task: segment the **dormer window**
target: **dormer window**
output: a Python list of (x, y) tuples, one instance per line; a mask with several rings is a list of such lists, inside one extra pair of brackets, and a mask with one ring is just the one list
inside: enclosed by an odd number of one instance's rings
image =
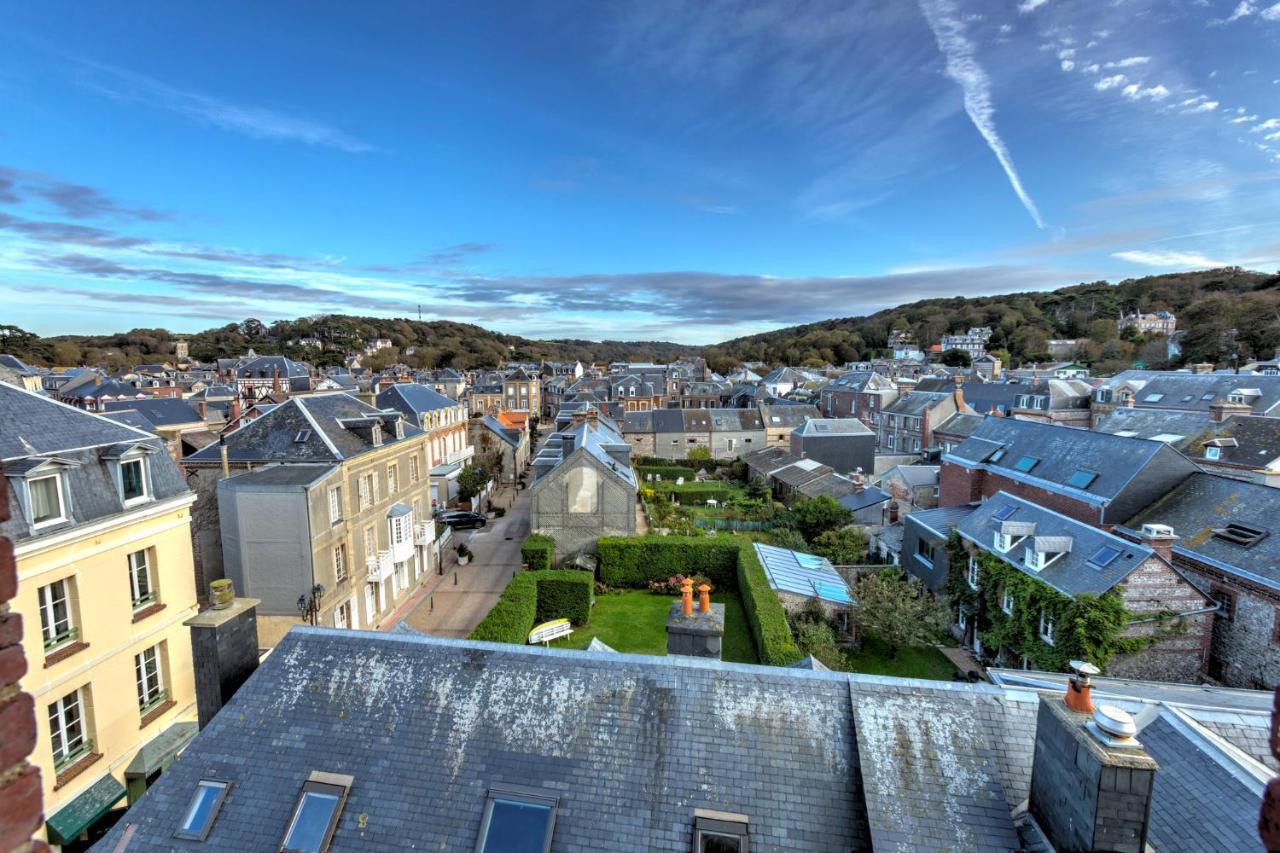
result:
[(147, 500), (149, 496), (146, 473), (146, 458), (140, 458), (124, 459), (120, 462), (120, 485), (122, 502), (127, 506)]
[(749, 853), (749, 826), (747, 816), (701, 809), (696, 809), (694, 821), (695, 836), (693, 849), (694, 853)]
[(62, 478), (59, 473), (47, 476), (27, 480), (27, 486), (30, 502), (32, 528), (37, 528), (64, 521), (66, 517), (62, 494)]
[(1207, 446), (1204, 450), (1204, 457), (1206, 460), (1215, 461), (1220, 459), (1221, 455), (1221, 448), (1214, 446)]
[(383, 442), (383, 433), (380, 425), (375, 423), (371, 429), (371, 438), (373, 446), (381, 446)]

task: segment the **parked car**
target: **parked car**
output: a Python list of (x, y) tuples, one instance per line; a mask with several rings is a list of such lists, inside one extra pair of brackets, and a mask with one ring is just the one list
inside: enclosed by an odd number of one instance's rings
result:
[(447, 510), (438, 516), (441, 521), (451, 527), (456, 529), (473, 528), (482, 528), (486, 526), (487, 520), (485, 516), (479, 513), (461, 510)]

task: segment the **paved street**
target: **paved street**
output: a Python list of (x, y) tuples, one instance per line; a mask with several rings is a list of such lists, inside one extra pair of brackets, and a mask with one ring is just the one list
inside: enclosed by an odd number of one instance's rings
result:
[(493, 505), (507, 507), (507, 513), (502, 519), (492, 519), (484, 529), (473, 531), (455, 531), (452, 546), (465, 541), (475, 555), (468, 566), (451, 566), (443, 577), (435, 580), (434, 585), (403, 618), (403, 622), (414, 629), (437, 636), (466, 637), (494, 605), (520, 565), (520, 544), (529, 531), (529, 503), (527, 491), (514, 492), (504, 488), (493, 500)]

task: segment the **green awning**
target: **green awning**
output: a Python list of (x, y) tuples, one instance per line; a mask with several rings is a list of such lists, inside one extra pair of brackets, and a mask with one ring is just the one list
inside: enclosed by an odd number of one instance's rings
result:
[(179, 722), (173, 724), (139, 749), (124, 772), (125, 779), (144, 778), (167, 766), (173, 759), (198, 733), (199, 727), (196, 722)]
[(103, 816), (126, 795), (126, 788), (109, 773), (97, 781), (47, 820), (49, 842), (56, 844), (68, 844), (76, 839)]

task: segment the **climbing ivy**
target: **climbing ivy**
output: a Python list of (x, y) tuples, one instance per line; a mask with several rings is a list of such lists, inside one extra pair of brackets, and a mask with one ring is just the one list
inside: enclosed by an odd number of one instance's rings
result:
[[(978, 590), (968, 584), (968, 561), (970, 554), (954, 531), (948, 543), (951, 569), (946, 579), (945, 598), (950, 609), (963, 608), (986, 649), (1006, 648), (1026, 657), (1033, 668), (1048, 671), (1066, 671), (1070, 659), (1088, 660), (1103, 669), (1116, 654), (1133, 654), (1172, 634), (1186, 631), (1186, 623), (1171, 612), (1158, 613), (1152, 620), (1161, 623), (1161, 629), (1142, 637), (1121, 637), (1135, 617), (1125, 606), (1117, 586), (1100, 596), (1080, 595), (1073, 599), (990, 554), (980, 550), (972, 553), (978, 564)], [(1051, 615), (1054, 625), (1052, 645), (1040, 638), (1040, 615)], [(1002, 607), (1006, 591), (1012, 598), (1012, 615), (1006, 613)]]

